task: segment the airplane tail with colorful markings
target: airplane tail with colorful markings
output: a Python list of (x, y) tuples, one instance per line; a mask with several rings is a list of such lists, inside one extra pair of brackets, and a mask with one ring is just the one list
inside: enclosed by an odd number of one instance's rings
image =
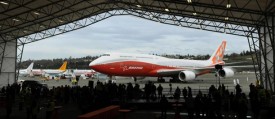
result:
[(221, 64), (219, 65), (224, 65), (224, 63), (223, 59), (226, 46), (226, 41), (222, 41), (221, 45), (219, 45), (219, 46), (209, 59), (208, 61), (210, 62), (212, 66), (214, 65)]
[(28, 66), (27, 70), (26, 68), (28, 74), (30, 74), (33, 69), (34, 62), (33, 64), (33, 62)]
[(66, 60), (63, 64), (58, 70), (65, 71), (67, 67), (67, 62)]

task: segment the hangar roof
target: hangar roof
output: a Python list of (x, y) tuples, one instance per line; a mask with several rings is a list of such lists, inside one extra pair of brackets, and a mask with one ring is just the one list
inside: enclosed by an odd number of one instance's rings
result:
[[(251, 26), (264, 25), (261, 23), (265, 20), (265, 16), (274, 15), (275, 9), (274, 0), (0, 0), (0, 33), (6, 37), (21, 38), (19, 37), (27, 36), (42, 31), (53, 28), (79, 20), (92, 16), (115, 10), (132, 11), (138, 11), (159, 13), (165, 15), (171, 15), (180, 16), (186, 18), (194, 18), (211, 21), (220, 22), (244, 26)], [(120, 14), (131, 14), (128, 12)]]

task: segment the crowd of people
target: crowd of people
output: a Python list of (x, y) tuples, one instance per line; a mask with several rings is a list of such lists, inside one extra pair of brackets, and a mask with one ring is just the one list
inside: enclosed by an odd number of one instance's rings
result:
[[(46, 112), (46, 117), (47, 119), (51, 118), (55, 110), (55, 106), (60, 105), (65, 105), (69, 103), (75, 103), (83, 113), (116, 103), (122, 106), (127, 104), (128, 101), (144, 99), (148, 102), (153, 101), (159, 101), (163, 118), (166, 118), (166, 111), (172, 107), (167, 98), (163, 93), (163, 88), (161, 84), (156, 85), (152, 82), (148, 82), (143, 88), (138, 84), (126, 83), (128, 84), (104, 83), (97, 80), (95, 87), (91, 86), (74, 86), (72, 87), (67, 85), (55, 87), (49, 89), (45, 87), (30, 87), (22, 88), (20, 84), (14, 84), (2, 87), (0, 91), (1, 97), (1, 102), (5, 101), (6, 114), (8, 119), (9, 117), (13, 110), (12, 110), (17, 102), (19, 111), (26, 110), (26, 117), (29, 119), (35, 119), (42, 108), (45, 108)], [(200, 91), (196, 94), (192, 94), (192, 89), (189, 87), (184, 87), (181, 89), (177, 86), (172, 94), (172, 85), (170, 85), (169, 94), (171, 93), (170, 97), (172, 96), (174, 101), (181, 103), (188, 114), (188, 119), (197, 118), (208, 118), (210, 119), (228, 117), (236, 117), (241, 119), (245, 118), (249, 110), (248, 105), (251, 105), (251, 112), (253, 112), (253, 117), (258, 119), (261, 106), (266, 105), (270, 102), (271, 96), (269, 92), (261, 87), (250, 84), (250, 92), (248, 96), (242, 92), (241, 86), (237, 85), (235, 88), (235, 92), (229, 92), (224, 85), (217, 87), (213, 85), (209, 87), (208, 93), (204, 94)], [(179, 100), (184, 100), (183, 102), (179, 102)], [(20, 101), (16, 101), (17, 98)]]

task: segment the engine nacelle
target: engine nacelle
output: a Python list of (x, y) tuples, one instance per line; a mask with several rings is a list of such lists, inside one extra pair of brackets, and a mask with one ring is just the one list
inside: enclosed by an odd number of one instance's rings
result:
[(179, 76), (179, 80), (183, 81), (194, 80), (196, 78), (196, 74), (194, 72), (190, 71), (181, 71), (178, 76)]
[(230, 77), (234, 76), (234, 71), (232, 69), (228, 68), (224, 68), (221, 70), (219, 70), (218, 74), (219, 72), (219, 76), (224, 77)]

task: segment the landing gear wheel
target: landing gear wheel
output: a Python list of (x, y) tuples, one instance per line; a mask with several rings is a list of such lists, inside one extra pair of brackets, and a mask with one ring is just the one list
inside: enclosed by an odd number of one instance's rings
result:
[(171, 84), (173, 81), (174, 83), (179, 82), (183, 82), (177, 78), (179, 77), (172, 77), (172, 79), (170, 79)]
[(134, 77), (134, 81), (136, 84), (137, 79), (138, 78)]
[(165, 79), (161, 77), (158, 77), (157, 82), (164, 83), (165, 81)]
[(160, 78), (158, 76), (157, 81), (158, 82), (160, 82)]

